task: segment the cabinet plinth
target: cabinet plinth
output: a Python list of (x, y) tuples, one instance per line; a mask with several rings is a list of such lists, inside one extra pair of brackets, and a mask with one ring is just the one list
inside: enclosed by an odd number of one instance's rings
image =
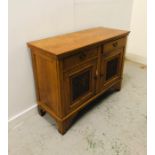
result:
[(29, 42), (28, 45), (31, 50), (33, 69), (35, 81), (37, 100), (40, 115), (44, 116), (43, 115), (47, 112), (54, 118), (57, 124), (58, 131), (63, 134), (69, 129), (74, 119), (79, 111), (107, 90), (112, 89), (117, 91), (121, 89), (121, 85), (123, 69), (125, 51), (127, 39), (128, 31), (113, 29), (99, 27), (81, 31), (58, 36), (40, 40), (36, 41)]

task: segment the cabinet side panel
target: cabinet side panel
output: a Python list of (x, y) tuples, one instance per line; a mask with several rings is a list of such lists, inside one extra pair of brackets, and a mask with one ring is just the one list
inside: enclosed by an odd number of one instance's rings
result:
[(66, 106), (64, 101), (65, 101), (64, 97), (64, 93), (66, 90), (64, 88), (63, 72), (63, 67), (62, 60), (58, 60), (56, 61), (57, 63), (57, 79), (58, 83), (57, 81), (58, 85), (58, 89), (59, 87), (58, 92), (58, 104), (59, 102), (58, 107), (58, 109), (59, 117), (62, 118), (65, 116), (65, 108)]
[(125, 43), (124, 50), (122, 58), (122, 62), (121, 71), (121, 78), (124, 78), (122, 77), (123, 75), (124, 67), (125, 57), (126, 53), (127, 41), (127, 35), (125, 38)]
[(58, 86), (57, 75), (56, 64), (56, 60), (48, 58), (47, 56), (47, 58), (43, 56), (39, 55), (34, 55), (35, 63), (35, 71), (37, 79), (37, 84), (38, 84), (37, 88), (38, 88), (39, 99), (38, 101), (42, 103), (40, 104), (46, 104), (49, 108), (50, 110), (56, 114), (58, 114)]

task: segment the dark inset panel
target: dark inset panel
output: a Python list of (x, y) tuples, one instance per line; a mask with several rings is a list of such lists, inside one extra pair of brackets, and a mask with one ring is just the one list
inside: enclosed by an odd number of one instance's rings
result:
[(77, 76), (73, 78), (72, 79), (71, 92), (72, 90), (72, 101), (74, 101), (80, 97), (81, 96), (85, 95), (89, 90), (90, 86), (89, 87), (90, 81), (90, 70), (89, 70), (85, 72), (81, 74), (80, 74)]
[(119, 57), (117, 57), (107, 62), (106, 76), (106, 80), (109, 80), (110, 79), (117, 74), (118, 71), (117, 70), (119, 63)]

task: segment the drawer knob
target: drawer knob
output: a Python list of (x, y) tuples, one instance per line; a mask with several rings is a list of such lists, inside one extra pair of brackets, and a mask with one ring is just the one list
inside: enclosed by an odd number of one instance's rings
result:
[(79, 58), (81, 59), (79, 60), (84, 60), (86, 58), (86, 54), (84, 53), (80, 53)]
[(98, 70), (96, 70), (94, 78), (96, 80), (98, 77)]
[(113, 44), (113, 47), (117, 47), (118, 45), (117, 41), (116, 43), (115, 41)]

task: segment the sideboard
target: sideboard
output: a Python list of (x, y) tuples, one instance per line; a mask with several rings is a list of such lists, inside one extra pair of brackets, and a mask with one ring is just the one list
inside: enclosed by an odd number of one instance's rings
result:
[(32, 61), (35, 81), (37, 98), (38, 108), (39, 113), (42, 117), (47, 112), (53, 117), (56, 122), (58, 130), (62, 135), (69, 129), (72, 124), (72, 122), (80, 110), (90, 103), (93, 104), (92, 101), (109, 89), (120, 90), (121, 88), (122, 76), (126, 44), (129, 31), (120, 30), (108, 28), (100, 27), (89, 29), (48, 38), (35, 41), (28, 42), (28, 46), (31, 50)]

